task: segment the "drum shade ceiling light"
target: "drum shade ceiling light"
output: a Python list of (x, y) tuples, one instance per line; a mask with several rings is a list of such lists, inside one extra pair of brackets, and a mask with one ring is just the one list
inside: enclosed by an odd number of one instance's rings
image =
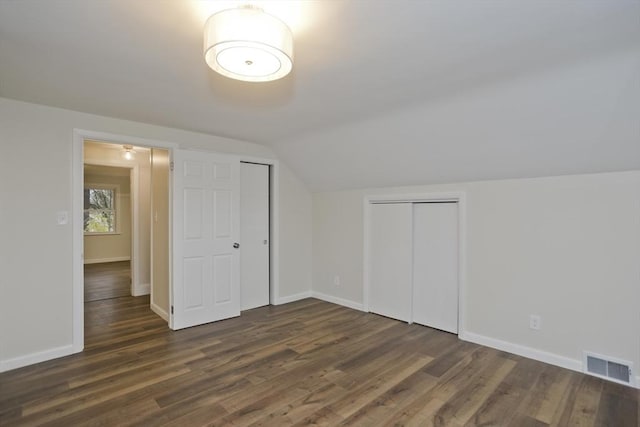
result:
[(276, 80), (286, 76), (291, 71), (293, 64), (293, 39), (291, 30), (284, 22), (256, 7), (249, 6), (225, 10), (210, 16), (205, 25), (204, 38), (204, 54), (206, 63), (215, 71), (223, 75), (234, 79), (252, 82), (262, 82)]

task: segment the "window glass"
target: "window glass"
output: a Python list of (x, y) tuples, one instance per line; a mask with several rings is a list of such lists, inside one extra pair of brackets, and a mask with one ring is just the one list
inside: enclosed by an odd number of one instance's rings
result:
[(111, 188), (95, 188), (89, 187), (84, 189), (84, 231), (87, 233), (116, 233), (115, 189)]

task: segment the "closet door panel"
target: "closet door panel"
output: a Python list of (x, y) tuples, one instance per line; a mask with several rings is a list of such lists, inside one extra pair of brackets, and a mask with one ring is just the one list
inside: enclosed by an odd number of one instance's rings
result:
[(457, 203), (415, 203), (413, 207), (413, 281), (412, 304), (413, 322), (454, 333), (458, 333), (458, 220)]
[(411, 280), (413, 259), (412, 254), (412, 203), (395, 203), (393, 204), (372, 204), (371, 209), (370, 252), (370, 311), (382, 315), (407, 322), (411, 320)]
[(246, 310), (264, 306), (269, 304), (270, 283), (270, 252), (269, 241), (270, 237), (269, 174), (269, 166), (260, 164), (240, 163), (240, 244), (240, 272), (241, 310)]

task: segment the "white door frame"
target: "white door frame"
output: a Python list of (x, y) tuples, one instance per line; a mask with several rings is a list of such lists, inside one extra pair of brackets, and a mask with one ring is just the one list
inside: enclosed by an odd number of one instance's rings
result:
[[(125, 144), (151, 148), (160, 148), (168, 150), (170, 159), (173, 160), (173, 150), (180, 148), (179, 144), (171, 142), (75, 128), (73, 132), (72, 155), (72, 238), (72, 250), (73, 254), (72, 267), (72, 339), (73, 353), (81, 352), (84, 348), (84, 298), (83, 245), (83, 188), (84, 140), (92, 140), (120, 144)], [(270, 304), (278, 304), (280, 299), (279, 282), (279, 163), (278, 159), (256, 157), (239, 154), (240, 161), (260, 163), (272, 166), (270, 170), (271, 186), (270, 190), (271, 216), (270, 291)], [(172, 208), (173, 204), (172, 185), (169, 185), (169, 221), (172, 226)], [(170, 282), (172, 275), (171, 267), (172, 261), (172, 233), (169, 233), (170, 261)], [(170, 295), (174, 292), (170, 283)], [(223, 154), (230, 154), (217, 151), (211, 151)]]
[(363, 287), (363, 310), (369, 313), (370, 269), (370, 249), (371, 205), (381, 203), (409, 203), (442, 202), (456, 202), (458, 206), (458, 253), (459, 257), (458, 274), (458, 336), (464, 335), (466, 315), (465, 311), (466, 287), (466, 192), (440, 192), (438, 193), (419, 193), (376, 195), (365, 196), (363, 203)]

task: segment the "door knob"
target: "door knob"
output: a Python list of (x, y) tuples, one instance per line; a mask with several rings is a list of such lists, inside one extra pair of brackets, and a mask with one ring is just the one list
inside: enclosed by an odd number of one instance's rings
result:
[(240, 247), (240, 244), (236, 242), (236, 243), (233, 244), (233, 246), (236, 250), (237, 249)]

